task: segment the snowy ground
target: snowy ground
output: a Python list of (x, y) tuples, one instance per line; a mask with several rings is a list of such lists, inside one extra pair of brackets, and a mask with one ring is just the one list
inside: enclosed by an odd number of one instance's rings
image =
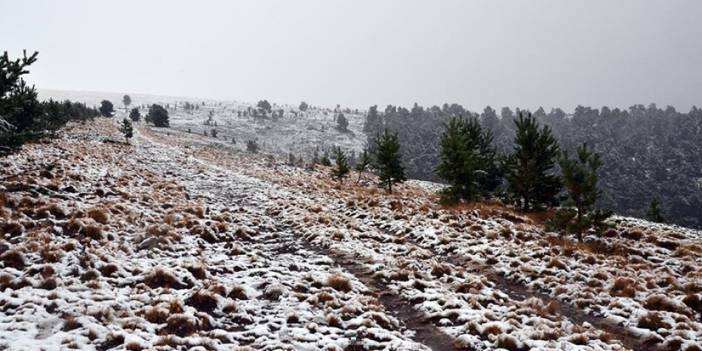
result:
[(196, 133), (139, 127), (131, 146), (108, 141), (119, 140), (114, 121), (100, 119), (94, 123), (70, 126), (59, 140), (29, 145), (20, 152), (0, 161), (0, 228), (4, 232), (0, 247), (0, 350), (63, 349), (248, 349), (349, 350), (496, 349), (609, 350), (632, 349), (699, 350), (702, 337), (702, 278), (700, 271), (702, 244), (701, 233), (624, 218), (605, 237), (588, 237), (586, 245), (545, 232), (531, 220), (494, 205), (459, 211), (439, 207), (430, 185), (412, 181), (390, 196), (372, 186), (368, 174), (356, 185), (357, 173), (342, 186), (331, 181), (328, 169), (305, 170), (239, 151), (236, 147)]

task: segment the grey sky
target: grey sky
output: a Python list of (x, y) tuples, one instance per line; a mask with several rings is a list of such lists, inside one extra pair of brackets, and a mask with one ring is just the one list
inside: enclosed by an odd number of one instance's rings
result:
[(28, 80), (43, 88), (170, 95), (255, 101), (263, 98), (282, 103), (297, 103), (302, 99), (316, 105), (363, 107), (370, 105), (458, 102), (475, 111), (489, 105), (572, 109), (577, 105), (628, 107), (635, 103), (671, 105), (683, 110), (702, 103), (702, 0), (495, 1), (408, 1), (262, 0), (240, 1), (33, 1), (0, 0), (0, 48), (18, 56), (23, 48), (41, 52)]

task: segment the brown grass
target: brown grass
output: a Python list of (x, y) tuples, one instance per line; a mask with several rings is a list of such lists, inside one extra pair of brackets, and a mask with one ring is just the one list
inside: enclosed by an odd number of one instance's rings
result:
[(199, 290), (193, 294), (185, 300), (185, 304), (193, 307), (197, 310), (202, 312), (211, 313), (218, 307), (218, 301), (216, 296), (210, 292), (205, 290)]
[(335, 274), (328, 277), (326, 281), (326, 285), (331, 287), (336, 290), (342, 292), (348, 292), (352, 290), (352, 286), (350, 281), (347, 277), (337, 274)]
[(103, 224), (107, 224), (109, 221), (109, 215), (106, 209), (102, 208), (92, 208), (88, 210), (87, 214), (89, 218), (91, 218), (97, 222)]
[(675, 304), (671, 299), (664, 295), (660, 294), (656, 294), (648, 297), (644, 303), (644, 307), (649, 310), (658, 311), (665, 311), (685, 314), (685, 311), (681, 311), (678, 305)]
[(161, 324), (165, 322), (169, 315), (169, 311), (163, 308), (159, 307), (155, 307), (147, 307), (143, 315), (146, 320), (152, 323)]
[(153, 289), (160, 287), (163, 288), (176, 288), (176, 289), (184, 287), (175, 276), (173, 273), (164, 269), (159, 267), (154, 270), (150, 273), (145, 276), (143, 282), (148, 286)]
[(702, 314), (702, 297), (698, 294), (689, 293), (683, 298), (682, 302), (687, 306), (696, 312)]
[(11, 221), (9, 221), (2, 226), (2, 232), (8, 234), (12, 237), (21, 235), (23, 233), (25, 229), (23, 225), (17, 222)]
[(11, 267), (20, 270), (24, 269), (27, 263), (24, 255), (20, 251), (12, 249), (7, 251), (0, 256), (0, 261), (3, 262), (5, 267)]
[(640, 318), (637, 327), (643, 328), (655, 331), (662, 328), (668, 329), (672, 326), (664, 321), (663, 321), (659, 313), (653, 312), (649, 312), (649, 313)]
[(194, 334), (198, 329), (198, 321), (193, 317), (188, 315), (182, 314), (173, 314), (167, 318), (166, 325), (161, 331), (161, 333), (168, 334), (173, 334), (182, 337), (188, 336)]
[(615, 279), (611, 289), (610, 290), (610, 295), (615, 296), (629, 297), (632, 298), (636, 295), (637, 285), (633, 279), (625, 277), (619, 277)]
[(240, 286), (234, 286), (230, 292), (227, 297), (236, 300), (248, 300), (248, 296), (247, 296), (244, 288)]

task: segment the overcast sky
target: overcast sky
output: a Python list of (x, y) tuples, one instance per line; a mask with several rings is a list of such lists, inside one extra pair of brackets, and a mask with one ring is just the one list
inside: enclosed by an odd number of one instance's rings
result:
[(636, 103), (667, 105), (686, 111), (693, 105), (702, 106), (702, 0), (495, 1), (322, 0), (180, 1), (32, 1), (0, 0), (0, 48), (18, 56), (23, 48), (41, 53), (28, 79), (40, 88), (153, 94), (254, 101), (265, 98), (278, 103), (297, 103), (302, 99), (314, 105), (364, 107), (374, 104), (428, 105), (455, 102), (477, 111), (486, 105), (573, 109), (577, 105), (628, 107)]

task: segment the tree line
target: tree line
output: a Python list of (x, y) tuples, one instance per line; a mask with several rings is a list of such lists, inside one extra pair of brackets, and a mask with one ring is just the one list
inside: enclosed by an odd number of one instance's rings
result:
[(39, 102), (35, 87), (28, 85), (24, 78), (29, 72), (28, 67), (37, 61), (37, 51), (28, 56), (25, 50), (21, 58), (11, 59), (6, 51), (0, 58), (0, 155), (5, 155), (15, 151), (25, 143), (46, 136), (54, 136), (57, 130), (71, 120), (87, 120), (98, 116), (99, 112), (94, 108), (89, 107), (84, 104), (67, 100), (62, 102), (51, 100)]
[[(598, 110), (580, 106), (570, 115), (559, 109), (553, 109), (547, 113), (541, 107), (530, 114), (535, 123), (549, 128), (551, 136), (559, 143), (559, 150), (579, 157), (578, 148), (586, 144), (589, 151), (600, 155), (599, 160), (602, 164), (598, 168), (600, 194), (595, 201), (596, 206), (612, 209), (621, 214), (641, 217), (648, 216), (655, 200), (655, 211), (674, 223), (692, 227), (702, 227), (702, 170), (699, 166), (702, 162), (702, 111), (694, 107), (689, 113), (681, 113), (670, 107), (663, 110), (652, 104), (647, 107), (636, 105), (627, 110), (604, 108)], [(424, 108), (415, 104), (411, 109), (388, 105), (383, 112), (375, 106), (369, 107), (364, 127), (370, 144), (378, 132), (387, 129), (397, 134), (402, 146), (402, 160), (410, 178), (447, 182), (437, 171), (441, 163), (442, 138), (446, 127), (458, 123), (464, 123), (468, 134), (475, 134), (476, 125), (489, 132), (490, 142), (471, 137), (477, 148), (490, 144), (494, 152), (501, 155), (511, 155), (517, 142), (515, 136), (520, 127), (513, 121), (521, 115), (528, 116), (528, 110), (502, 108), (499, 113), (488, 106), (480, 113), (471, 112), (457, 104)], [(510, 185), (508, 174), (500, 180), (495, 192), (499, 198), (509, 197)], [(471, 179), (479, 184), (489, 179), (498, 179), (491, 175), (494, 169), (482, 170)], [(453, 139), (446, 140), (447, 146), (457, 145), (461, 137), (454, 135)], [(466, 183), (465, 188), (453, 190), (460, 193), (474, 187), (474, 183)], [(468, 162), (482, 164), (485, 160), (470, 158)], [(561, 165), (557, 158), (554, 162), (556, 170), (561, 170)], [(451, 121), (463, 116), (464, 122)], [(490, 153), (483, 150), (480, 154), (490, 157)], [(490, 189), (489, 185), (483, 184), (480, 189)], [(538, 196), (550, 196), (540, 190)], [(455, 177), (467, 177), (465, 173)], [(558, 197), (563, 200), (562, 191)]]

